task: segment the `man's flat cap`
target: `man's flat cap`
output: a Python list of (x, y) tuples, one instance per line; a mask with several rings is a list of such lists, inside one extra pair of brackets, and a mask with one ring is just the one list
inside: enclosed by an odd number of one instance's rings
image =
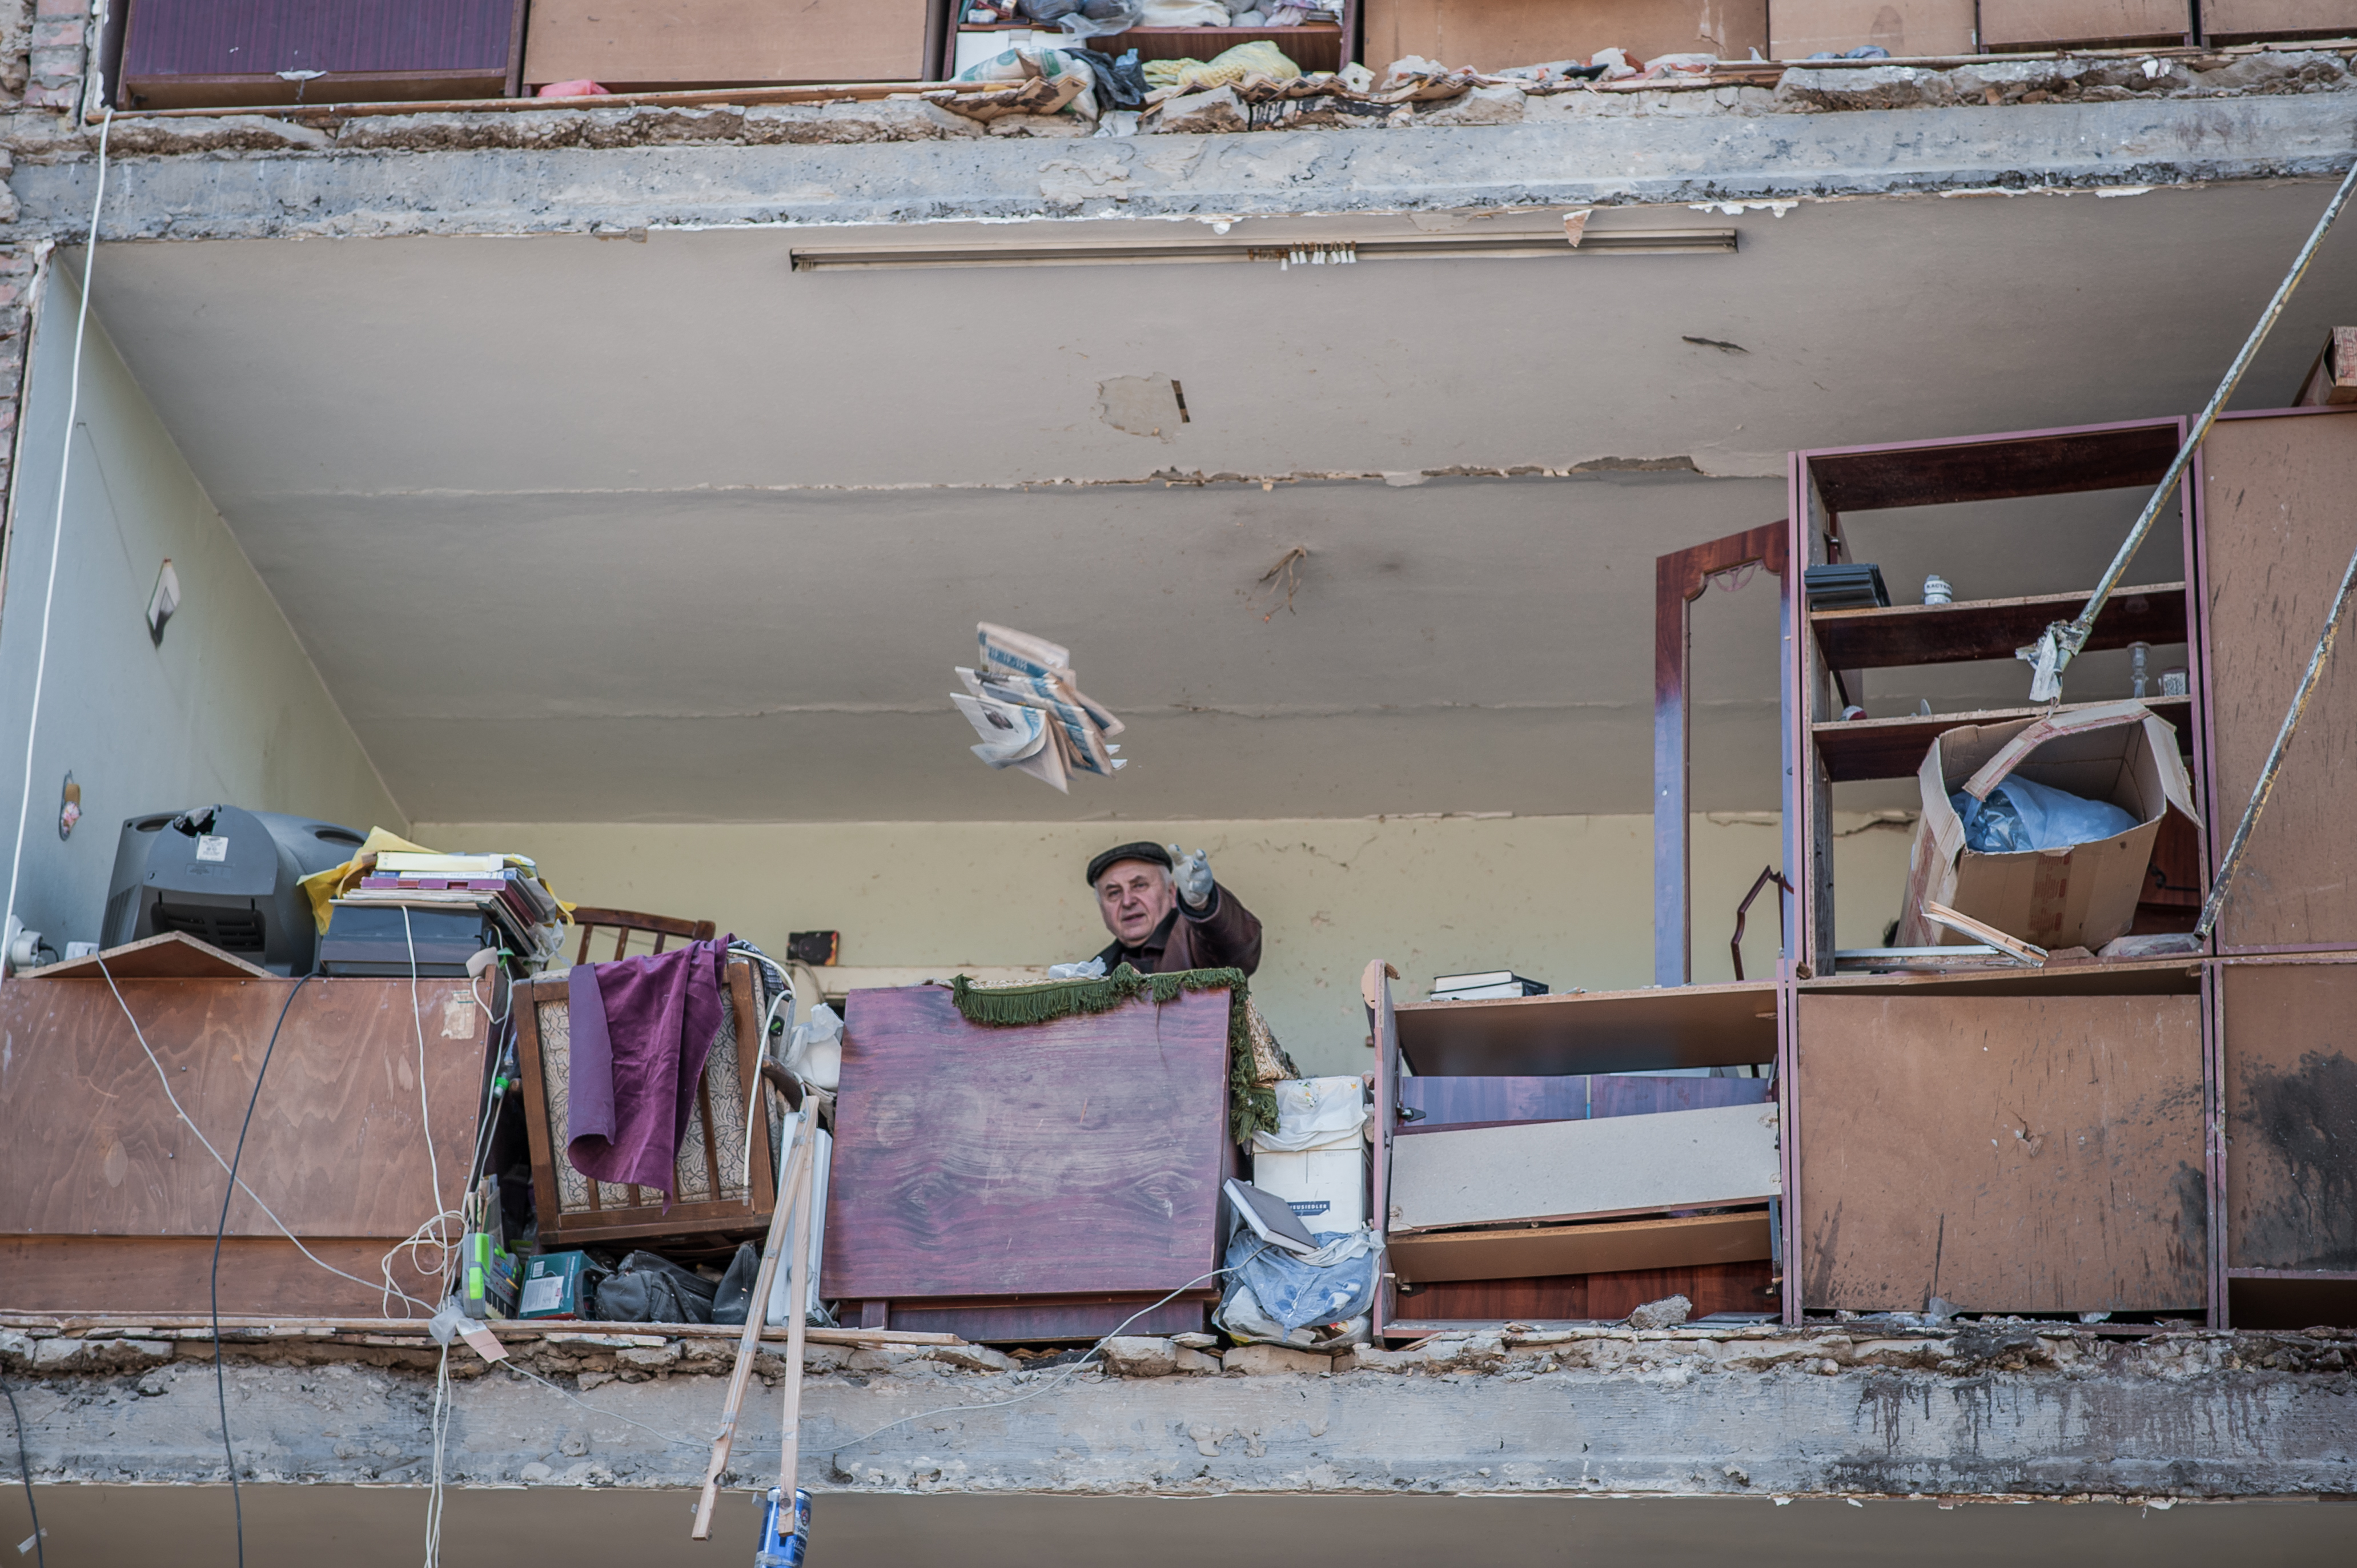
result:
[(1135, 860), (1154, 863), (1170, 870), (1173, 865), (1172, 857), (1162, 844), (1140, 841), (1123, 844), (1099, 854), (1089, 862), (1085, 882), (1092, 887), (1108, 866), (1119, 862)]

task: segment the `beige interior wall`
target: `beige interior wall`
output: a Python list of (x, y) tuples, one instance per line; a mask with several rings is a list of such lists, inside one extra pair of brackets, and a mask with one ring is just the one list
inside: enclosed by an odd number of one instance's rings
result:
[[(1087, 957), (1108, 940), (1081, 875), (1093, 852), (1141, 837), (1209, 849), (1215, 874), (1265, 921), (1266, 946), (1254, 989), (1278, 1036), (1306, 1072), (1361, 1071), (1366, 1065), (1356, 979), (1369, 959), (1385, 958), (1404, 975), (1398, 994), (1419, 997), (1434, 973), (1507, 967), (1561, 990), (1643, 986), (1652, 981), (1651, 820), (1632, 815), (1093, 823), (892, 823), (712, 825), (418, 823), (417, 840), (439, 849), (531, 854), (566, 899), (716, 921), (780, 954), (791, 929), (839, 929), (845, 965), (1037, 964)], [(1695, 821), (1695, 979), (1731, 979), (1727, 938), (1736, 904), (1762, 866), (1781, 861), (1773, 815)], [(1909, 843), (1905, 828), (1837, 817), (1842, 945), (1873, 945), (1897, 910)], [(1755, 906), (1745, 951), (1754, 975), (1773, 967), (1775, 905), (1766, 895)]]

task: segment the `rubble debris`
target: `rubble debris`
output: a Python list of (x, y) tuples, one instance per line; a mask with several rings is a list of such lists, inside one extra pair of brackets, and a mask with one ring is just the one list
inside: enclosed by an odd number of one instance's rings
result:
[(1691, 1311), (1691, 1302), (1683, 1294), (1674, 1295), (1640, 1305), (1630, 1314), (1626, 1321), (1632, 1329), (1649, 1330), (1674, 1326), (1686, 1322)]

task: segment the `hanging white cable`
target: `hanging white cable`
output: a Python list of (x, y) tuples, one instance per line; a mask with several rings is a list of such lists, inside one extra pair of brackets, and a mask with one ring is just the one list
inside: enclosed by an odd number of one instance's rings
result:
[[(0, 921), (0, 931), (6, 931), (16, 916), (23, 846), (34, 783), (34, 752), (44, 685), (55, 589), (58, 576), (74, 429), (77, 421), (81, 374), (97, 235), (105, 187), (108, 143), (113, 112), (110, 107), (102, 123), (97, 155), (96, 189), (85, 250), (84, 269), (70, 365), (69, 403), (58, 478), (51, 551), (43, 605), (26, 745), (25, 775), (5, 909), (6, 921)], [(4, 976), (8, 964), (0, 961), (0, 976)]]

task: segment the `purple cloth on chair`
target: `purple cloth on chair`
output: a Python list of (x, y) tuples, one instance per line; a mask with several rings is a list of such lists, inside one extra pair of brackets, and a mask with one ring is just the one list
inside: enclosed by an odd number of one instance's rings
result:
[(658, 954), (574, 967), (568, 975), (569, 1078), (567, 1117), (568, 1157), (576, 1169), (597, 1181), (657, 1188), (674, 1197), (676, 1150), (691, 1114), (706, 1056), (725, 1017), (726, 948), (729, 937)]

